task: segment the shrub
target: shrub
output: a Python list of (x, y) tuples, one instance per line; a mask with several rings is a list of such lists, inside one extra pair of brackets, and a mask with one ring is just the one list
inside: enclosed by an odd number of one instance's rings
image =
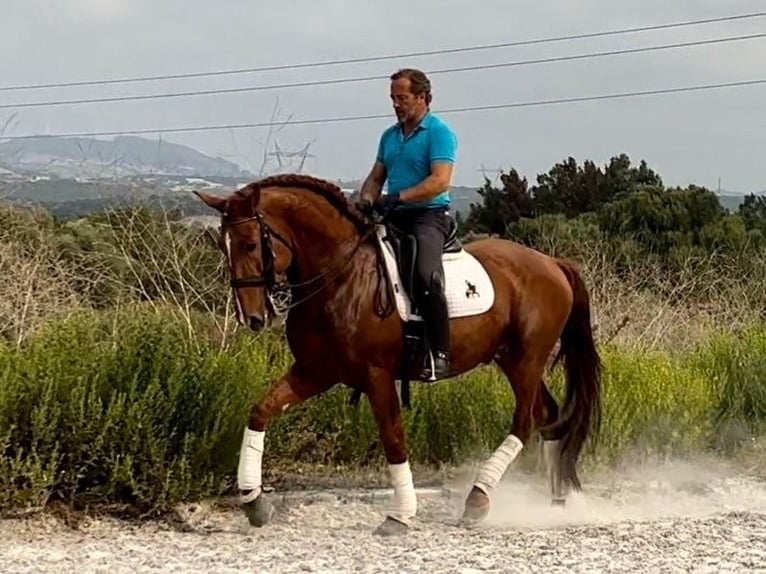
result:
[[(242, 431), (252, 405), (290, 364), (289, 350), (276, 335), (236, 335), (224, 346), (201, 334), (210, 326), (196, 317), (191, 332), (185, 319), (171, 312), (142, 305), (108, 311), (82, 312), (38, 330), (22, 346), (0, 345), (0, 502), (4, 506), (38, 506), (54, 498), (76, 507), (96, 502), (121, 503), (160, 513), (179, 501), (226, 493), (233, 485)], [(672, 455), (706, 447), (722, 420), (733, 418), (755, 425), (764, 423), (766, 402), (761, 385), (766, 367), (766, 331), (753, 328), (739, 337), (718, 336), (686, 357), (604, 346), (604, 420), (600, 440), (588, 448), (587, 461), (610, 463), (629, 452)], [(514, 403), (510, 386), (494, 367), (485, 367), (451, 381), (433, 385), (413, 385), (412, 410), (404, 413), (412, 462), (431, 465), (457, 463), (485, 456), (510, 432)], [(374, 465), (384, 462), (382, 446), (366, 399), (356, 409), (348, 404), (349, 390), (341, 386), (277, 417), (267, 433), (264, 467), (270, 475), (289, 465)], [(561, 369), (557, 369), (549, 381), (555, 394), (563, 396)]]

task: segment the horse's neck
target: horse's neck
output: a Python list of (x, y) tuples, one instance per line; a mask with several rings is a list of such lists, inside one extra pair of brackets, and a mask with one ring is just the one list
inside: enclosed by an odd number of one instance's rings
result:
[(293, 289), (292, 304), (298, 303), (290, 312), (288, 319), (288, 337), (297, 337), (294, 341), (302, 339), (296, 333), (301, 332), (307, 324), (321, 324), (328, 343), (332, 341), (341, 341), (349, 335), (348, 324), (355, 325), (362, 323), (360, 313), (365, 313), (377, 289), (385, 288), (383, 276), (376, 267), (376, 256), (373, 241), (366, 241), (351, 222), (333, 210), (309, 217), (305, 210), (302, 214), (298, 208), (289, 222), (297, 265), (298, 277), (292, 278), (295, 283), (308, 283)]
[(360, 245), (362, 238), (356, 235), (348, 237), (334, 237), (330, 238), (314, 233), (298, 234), (302, 239), (296, 249), (296, 255), (301, 282), (310, 281), (320, 276), (327, 280), (340, 279), (346, 276), (351, 270), (353, 261), (363, 250), (363, 246)]
[[(321, 275), (323, 279), (339, 278), (349, 272), (352, 266), (350, 259), (363, 250), (360, 246), (362, 239), (352, 223), (321, 198), (314, 198), (310, 210), (293, 201), (285, 202), (282, 207), (281, 214), (290, 229), (290, 234), (294, 243), (294, 254), (299, 272), (298, 283), (314, 280)], [(318, 285), (310, 285), (308, 289), (312, 289)], [(309, 201), (304, 197), (303, 202)]]

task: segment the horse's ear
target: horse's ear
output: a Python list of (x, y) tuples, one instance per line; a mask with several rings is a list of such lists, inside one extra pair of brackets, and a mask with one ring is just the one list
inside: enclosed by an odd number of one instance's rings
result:
[(199, 191), (194, 190), (193, 193), (197, 195), (204, 203), (222, 213), (225, 211), (226, 203), (227, 202), (226, 198), (204, 193)]

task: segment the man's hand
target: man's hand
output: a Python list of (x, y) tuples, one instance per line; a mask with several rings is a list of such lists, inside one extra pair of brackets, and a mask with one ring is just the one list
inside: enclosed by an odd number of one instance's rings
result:
[(403, 203), (401, 199), (398, 195), (393, 195), (387, 194), (381, 196), (377, 202), (379, 206), (381, 211), (386, 214), (395, 208)]
[(370, 172), (363, 183), (360, 190), (360, 196), (369, 199), (372, 203), (380, 196), (382, 189), (387, 177), (386, 167), (380, 162), (376, 160)]
[(368, 197), (360, 196), (355, 200), (354, 204), (356, 208), (369, 218), (373, 216), (373, 209), (374, 205), (372, 199), (371, 201)]

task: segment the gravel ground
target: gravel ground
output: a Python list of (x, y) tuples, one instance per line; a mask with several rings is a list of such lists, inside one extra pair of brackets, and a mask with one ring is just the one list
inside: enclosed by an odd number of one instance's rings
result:
[(467, 483), (460, 476), (442, 488), (421, 489), (419, 519), (409, 534), (395, 539), (372, 536), (387, 501), (386, 492), (351, 490), (270, 494), (279, 514), (263, 529), (251, 528), (240, 511), (208, 505), (189, 506), (179, 511), (184, 521), (131, 523), (109, 518), (91, 518), (72, 528), (49, 515), (0, 521), (0, 572), (46, 572), (246, 572), (289, 573), (316, 572), (436, 572), (440, 573), (519, 572), (766, 572), (766, 482), (759, 476), (735, 474), (714, 465), (679, 463), (608, 476), (586, 477), (585, 492), (572, 498), (565, 509), (550, 507), (542, 480), (510, 469), (494, 498), (491, 514), (482, 525), (467, 529), (457, 523)]

